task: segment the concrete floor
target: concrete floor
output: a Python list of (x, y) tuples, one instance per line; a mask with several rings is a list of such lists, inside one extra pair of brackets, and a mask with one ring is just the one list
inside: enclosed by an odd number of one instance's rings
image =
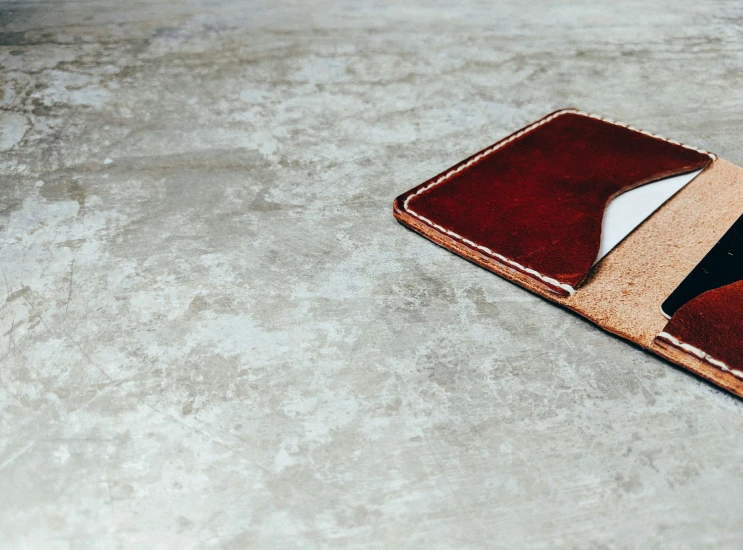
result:
[(1, 548), (739, 548), (743, 529), (743, 403), (430, 243), (396, 224), (390, 212), (393, 197), (554, 108), (575, 106), (650, 129), (743, 163), (743, 3), (633, 2), (601, 7), (592, 2), (437, 3), (222, 1), (193, 0), (174, 4), (105, 0), (62, 2), (24, 0), (0, 5), (0, 287), (0, 542)]

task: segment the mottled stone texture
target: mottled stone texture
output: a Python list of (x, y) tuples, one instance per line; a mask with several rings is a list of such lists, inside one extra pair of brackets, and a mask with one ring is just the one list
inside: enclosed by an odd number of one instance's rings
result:
[(0, 547), (5, 548), (637, 548), (734, 548), (743, 536), (743, 409), (740, 401), (429, 243), (394, 222), (390, 203), (396, 195), (557, 107), (575, 106), (653, 130), (743, 163), (743, 27), (740, 3), (560, 2), (278, 2), (270, 0), (165, 3), (104, 0), (65, 2), (27, 0), (0, 5), (0, 461)]

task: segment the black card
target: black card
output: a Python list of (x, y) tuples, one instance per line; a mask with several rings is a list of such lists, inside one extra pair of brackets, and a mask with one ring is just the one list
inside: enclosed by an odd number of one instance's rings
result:
[(662, 312), (669, 318), (683, 305), (704, 292), (730, 284), (743, 279), (743, 216), (741, 216), (699, 263), (663, 303), (661, 307)]

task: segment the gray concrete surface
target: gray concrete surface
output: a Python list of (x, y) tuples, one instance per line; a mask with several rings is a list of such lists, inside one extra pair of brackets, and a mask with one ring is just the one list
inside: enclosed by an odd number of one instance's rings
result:
[(739, 2), (628, 3), (600, 6), (593, 2), (357, 2), (193, 1), (177, 3), (23, 1), (0, 5), (0, 286), (0, 548), (739, 548), (743, 529), (743, 409), (740, 401), (429, 243), (393, 222), (390, 203), (396, 195), (552, 109), (572, 105), (653, 130), (743, 163), (743, 5)]

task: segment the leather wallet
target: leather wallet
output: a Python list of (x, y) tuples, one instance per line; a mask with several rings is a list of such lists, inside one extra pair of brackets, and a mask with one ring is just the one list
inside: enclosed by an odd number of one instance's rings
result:
[[(659, 306), (743, 213), (743, 170), (705, 151), (614, 121), (570, 108), (552, 113), (394, 199), (393, 214), (400, 223), (464, 258), (578, 314), (602, 328), (632, 342), (736, 394), (743, 397), (743, 281), (705, 292), (682, 306), (668, 321)], [(605, 209), (614, 198), (641, 185), (702, 169), (704, 170), (637, 227), (597, 264)]]

